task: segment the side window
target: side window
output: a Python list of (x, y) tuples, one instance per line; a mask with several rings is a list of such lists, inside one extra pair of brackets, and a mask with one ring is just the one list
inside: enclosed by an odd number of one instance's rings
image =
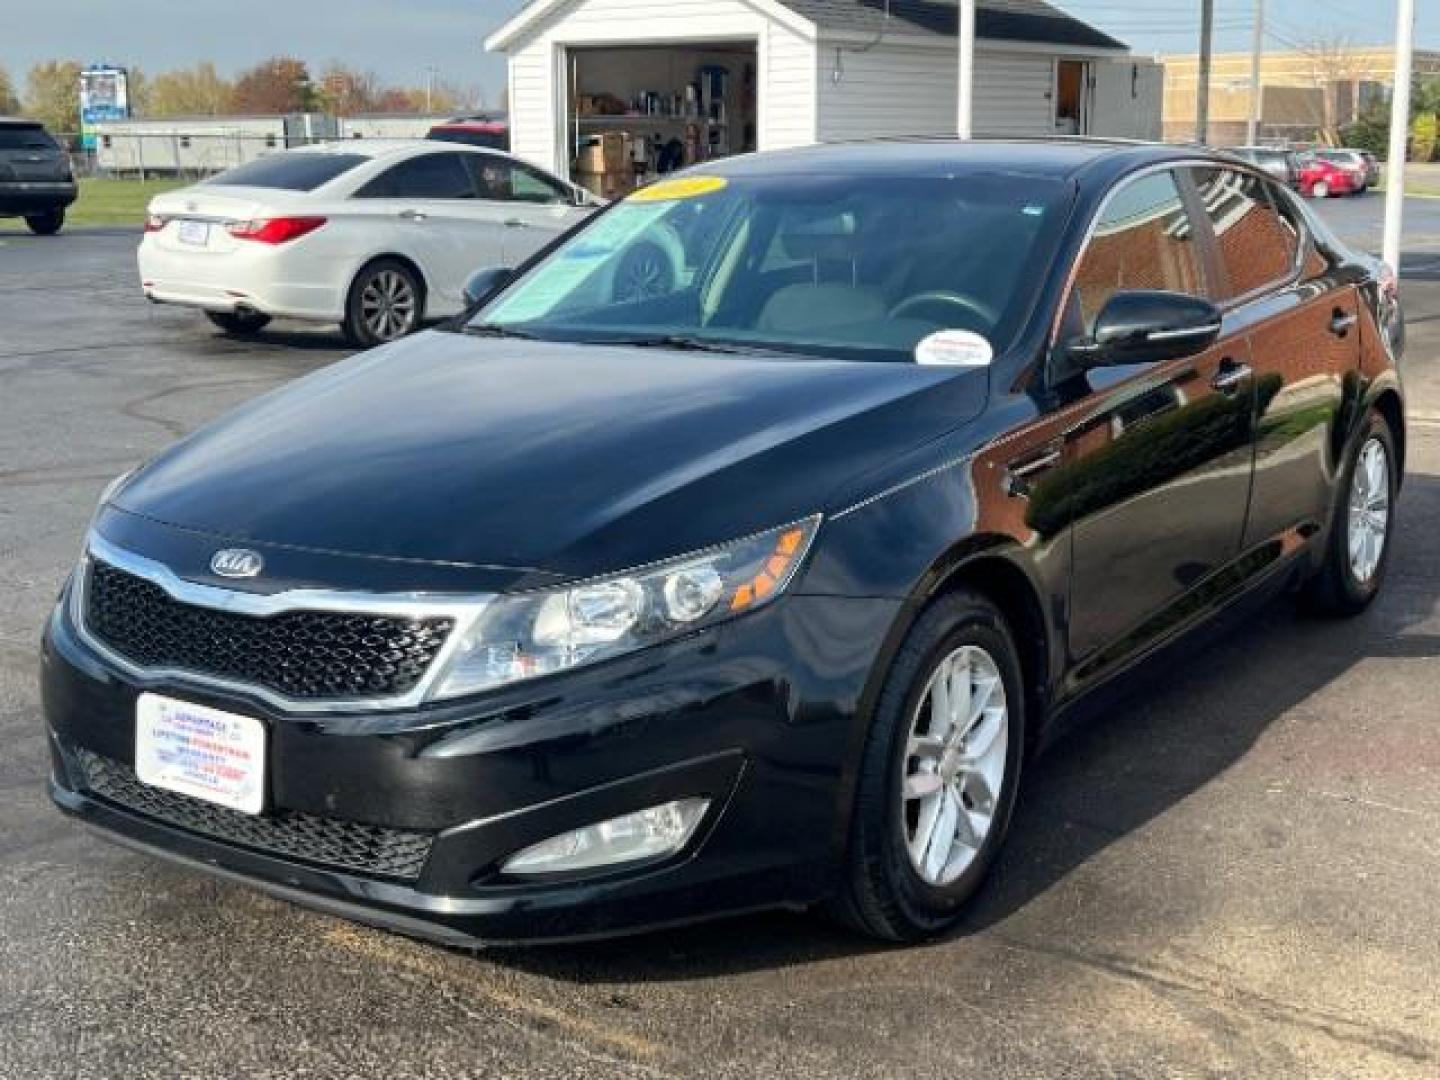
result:
[(425, 155), (401, 162), (371, 180), (356, 193), (355, 197), (360, 198), (470, 199), (475, 197), (475, 188), (460, 154), (451, 153)]
[(1103, 212), (1077, 270), (1073, 300), (1077, 301), (1086, 334), (1092, 331), (1097, 315), (1114, 293), (1130, 290), (1164, 290), (1204, 296), (1205, 287), (1194, 230), (1173, 174), (1168, 171), (1145, 176), (1118, 188)]
[(464, 155), (474, 176), (479, 198), (498, 201), (509, 201), (542, 204), (570, 203), (570, 193), (553, 181), (528, 167), (497, 157), (482, 155)]
[(1298, 224), (1281, 212), (1267, 182), (1253, 175), (1228, 169), (1196, 169), (1194, 174), (1199, 194), (1211, 223), (1229, 284), (1216, 299), (1227, 300), (1249, 295), (1289, 279), (1297, 264), (1301, 234)]

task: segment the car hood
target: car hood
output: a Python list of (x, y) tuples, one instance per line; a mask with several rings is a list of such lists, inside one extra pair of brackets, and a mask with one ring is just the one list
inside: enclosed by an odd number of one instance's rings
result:
[(860, 478), (980, 412), (987, 390), (987, 373), (895, 363), (852, 363), (482, 338), (430, 331), (340, 363), (238, 409), (163, 454), (124, 485), (114, 504), (131, 514), (227, 539), (386, 558), (534, 569), (572, 578), (634, 566), (798, 519), (865, 494)]

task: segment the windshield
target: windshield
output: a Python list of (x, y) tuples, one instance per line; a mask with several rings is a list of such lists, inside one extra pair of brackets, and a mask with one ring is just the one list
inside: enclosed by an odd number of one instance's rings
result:
[(1018, 334), (1063, 227), (1071, 189), (1059, 180), (992, 173), (927, 178), (895, 175), (710, 177), (689, 175), (651, 185), (604, 213), (486, 306), (472, 321), (471, 328), (571, 341), (734, 345), (847, 359), (910, 360), (917, 342), (942, 328), (982, 333), (999, 352)]

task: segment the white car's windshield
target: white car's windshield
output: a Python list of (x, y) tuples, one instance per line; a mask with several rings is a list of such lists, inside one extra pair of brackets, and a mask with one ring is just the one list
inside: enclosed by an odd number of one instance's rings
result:
[(653, 184), (602, 215), (512, 285), (473, 318), (472, 329), (574, 341), (740, 346), (854, 359), (910, 360), (915, 343), (940, 329), (963, 329), (982, 334), (1000, 351), (1025, 319), (1063, 227), (1071, 196), (1067, 183), (1025, 175), (963, 174), (934, 177), (875, 175), (685, 176)]

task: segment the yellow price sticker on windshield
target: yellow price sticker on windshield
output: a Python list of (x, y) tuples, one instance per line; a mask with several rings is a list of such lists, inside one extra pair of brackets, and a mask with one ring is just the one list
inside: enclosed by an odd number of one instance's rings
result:
[(696, 176), (659, 181), (637, 191), (629, 197), (628, 202), (639, 203), (691, 199), (710, 194), (724, 189), (729, 184), (725, 178), (712, 176)]

